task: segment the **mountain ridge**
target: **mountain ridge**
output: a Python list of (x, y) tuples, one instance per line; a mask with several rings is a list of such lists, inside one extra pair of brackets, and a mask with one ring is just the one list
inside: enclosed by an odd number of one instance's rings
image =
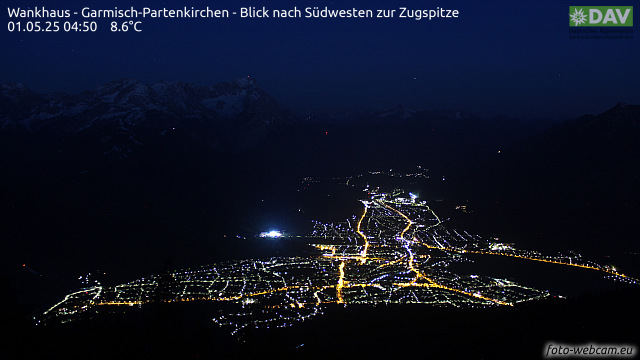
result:
[(541, 133), (521, 140), (470, 169), (465, 174), (466, 178), (458, 180), (453, 186), (465, 190), (460, 200), (470, 199), (482, 215), (471, 221), (476, 228), (499, 229), (503, 235), (537, 245), (543, 244), (553, 247), (560, 245), (586, 248), (595, 252), (609, 251), (613, 249), (638, 249), (634, 225), (640, 212), (640, 147), (637, 140), (640, 136), (640, 106), (620, 103), (597, 115), (584, 115), (549, 128)]
[(255, 146), (266, 138), (269, 133), (296, 121), (295, 116), (259, 87), (253, 78), (248, 77), (207, 87), (177, 81), (145, 84), (137, 80), (122, 79), (110, 82), (97, 88), (74, 95), (62, 94), (36, 94), (20, 83), (3, 84), (0, 99), (0, 129), (18, 132), (46, 132), (67, 136), (117, 132), (127, 134), (125, 138), (110, 144), (112, 149), (129, 149), (143, 144), (135, 136), (141, 131), (152, 132), (161, 137), (172, 131), (179, 129), (189, 132), (203, 132), (205, 137), (209, 137), (214, 148), (234, 152), (241, 151)]

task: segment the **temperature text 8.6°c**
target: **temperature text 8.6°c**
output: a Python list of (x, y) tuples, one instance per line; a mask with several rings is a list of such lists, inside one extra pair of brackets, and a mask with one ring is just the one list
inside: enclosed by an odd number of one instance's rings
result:
[(142, 22), (138, 21), (125, 21), (120, 23), (115, 21), (113, 21), (110, 25), (110, 30), (113, 32), (127, 32), (131, 30), (131, 31), (140, 32), (142, 31), (141, 26)]
[(7, 24), (7, 30), (10, 32), (58, 32), (62, 31), (67, 32), (96, 32), (98, 27), (97, 22), (93, 21), (76, 22), (72, 21), (58, 22), (60, 21), (29, 21), (25, 22), (17, 21), (9, 21)]

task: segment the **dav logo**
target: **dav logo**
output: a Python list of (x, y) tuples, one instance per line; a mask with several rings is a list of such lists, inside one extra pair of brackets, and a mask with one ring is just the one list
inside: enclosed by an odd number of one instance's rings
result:
[(600, 27), (611, 26), (633, 27), (633, 6), (570, 6), (569, 12), (570, 22), (570, 26), (596, 26)]

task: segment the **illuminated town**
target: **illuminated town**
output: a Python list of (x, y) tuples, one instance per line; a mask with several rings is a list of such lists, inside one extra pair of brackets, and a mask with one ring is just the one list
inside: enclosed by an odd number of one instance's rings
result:
[[(69, 322), (108, 307), (139, 306), (156, 301), (170, 302), (203, 301), (220, 303), (223, 310), (213, 320), (216, 324), (228, 328), (233, 335), (241, 335), (246, 328), (286, 327), (322, 314), (330, 304), (352, 305), (406, 304), (411, 303), (462, 308), (477, 307), (512, 306), (518, 303), (546, 298), (554, 295), (548, 291), (525, 286), (506, 279), (477, 275), (460, 275), (450, 270), (453, 263), (469, 262), (467, 254), (476, 254), (510, 257), (524, 261), (546, 262), (600, 272), (609, 279), (638, 285), (637, 280), (619, 272), (613, 267), (592, 262), (573, 252), (569, 254), (546, 255), (536, 251), (522, 250), (494, 239), (488, 239), (459, 230), (449, 229), (427, 203), (415, 195), (400, 189), (385, 191), (362, 182), (360, 176), (336, 180), (347, 186), (364, 188), (365, 197), (361, 200), (362, 212), (342, 222), (330, 223), (314, 221), (312, 233), (306, 236), (314, 250), (312, 255), (229, 261), (195, 269), (176, 271), (164, 276), (152, 276), (112, 287), (103, 287), (99, 283), (69, 294), (36, 318), (38, 323)], [(367, 175), (394, 177), (428, 178), (425, 171), (414, 173), (372, 172)], [(256, 236), (274, 239), (287, 236), (282, 231), (270, 230)], [(311, 178), (304, 178), (305, 183), (322, 182)]]

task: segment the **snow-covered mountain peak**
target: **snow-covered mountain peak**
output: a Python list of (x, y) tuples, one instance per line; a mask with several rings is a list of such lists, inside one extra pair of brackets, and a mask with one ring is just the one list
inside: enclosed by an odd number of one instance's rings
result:
[(181, 129), (209, 141), (213, 147), (237, 151), (251, 147), (265, 138), (267, 134), (294, 121), (295, 117), (256, 85), (255, 79), (248, 77), (207, 87), (181, 82), (160, 82), (148, 85), (137, 80), (123, 79), (110, 82), (93, 90), (76, 95), (38, 95), (27, 90), (16, 91), (26, 87), (14, 84), (1, 84), (0, 103), (0, 129), (31, 131), (47, 130), (55, 134), (73, 135), (94, 134), (108, 143), (115, 141), (114, 148), (121, 149), (142, 146), (142, 138), (157, 134), (162, 136)]
[(247, 77), (242, 77), (235, 80), (234, 83), (239, 87), (242, 89), (252, 90), (257, 88), (257, 84), (256, 79), (250, 76), (245, 76)]

